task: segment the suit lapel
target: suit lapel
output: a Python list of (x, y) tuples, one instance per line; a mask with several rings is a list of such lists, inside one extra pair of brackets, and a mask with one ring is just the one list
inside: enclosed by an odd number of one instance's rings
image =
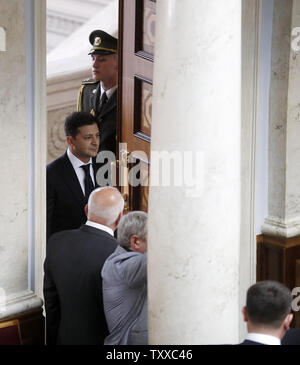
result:
[(67, 155), (67, 153), (66, 152), (62, 159), (63, 164), (61, 166), (61, 176), (64, 182), (69, 188), (69, 190), (73, 193), (74, 197), (78, 202), (81, 206), (86, 204), (86, 200), (80, 185), (79, 181), (72, 165)]

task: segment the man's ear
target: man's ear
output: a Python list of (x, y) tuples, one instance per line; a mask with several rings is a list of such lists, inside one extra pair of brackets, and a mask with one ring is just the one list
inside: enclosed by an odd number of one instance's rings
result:
[(136, 235), (132, 235), (130, 238), (130, 243), (129, 248), (133, 251), (138, 251), (140, 247), (139, 242), (138, 236)]
[(293, 318), (293, 314), (291, 313), (287, 315), (284, 321), (283, 325), (285, 330), (287, 331), (290, 327), (291, 322)]
[(245, 323), (246, 322), (250, 321), (249, 320), (248, 314), (246, 306), (245, 305), (242, 309), (242, 311)]
[(71, 136), (67, 136), (66, 139), (67, 144), (71, 147), (73, 144), (73, 138)]
[(86, 204), (84, 208), (85, 213), (88, 218), (88, 204)]

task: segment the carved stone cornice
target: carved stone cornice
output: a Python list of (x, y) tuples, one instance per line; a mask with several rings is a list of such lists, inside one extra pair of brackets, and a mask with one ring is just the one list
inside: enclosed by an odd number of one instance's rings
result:
[(80, 26), (84, 24), (85, 20), (84, 18), (80, 19), (75, 19), (72, 17), (66, 17), (65, 14), (54, 13), (48, 12), (47, 15), (47, 33), (51, 32), (68, 36), (69, 35)]

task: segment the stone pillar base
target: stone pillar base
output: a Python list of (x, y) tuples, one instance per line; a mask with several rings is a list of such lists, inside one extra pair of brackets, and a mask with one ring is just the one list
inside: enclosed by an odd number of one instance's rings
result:
[(262, 233), (265, 234), (273, 236), (279, 236), (289, 238), (300, 236), (300, 219), (286, 220), (281, 219), (276, 217), (270, 217), (266, 218), (264, 223), (262, 227)]
[(2, 303), (0, 310), (0, 322), (10, 321), (15, 319), (19, 320), (22, 342), (23, 345), (45, 345), (45, 320), (43, 315), (42, 300), (29, 290), (24, 291), (10, 296), (6, 298), (5, 304)]

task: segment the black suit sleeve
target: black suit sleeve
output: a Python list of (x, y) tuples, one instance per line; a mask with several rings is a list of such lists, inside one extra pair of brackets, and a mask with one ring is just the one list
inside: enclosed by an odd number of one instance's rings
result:
[(58, 332), (60, 320), (60, 307), (59, 298), (56, 286), (54, 282), (49, 268), (48, 256), (47, 254), (44, 266), (44, 289), (43, 287), (45, 304), (46, 318), (46, 341), (47, 345), (56, 345), (58, 341)]

